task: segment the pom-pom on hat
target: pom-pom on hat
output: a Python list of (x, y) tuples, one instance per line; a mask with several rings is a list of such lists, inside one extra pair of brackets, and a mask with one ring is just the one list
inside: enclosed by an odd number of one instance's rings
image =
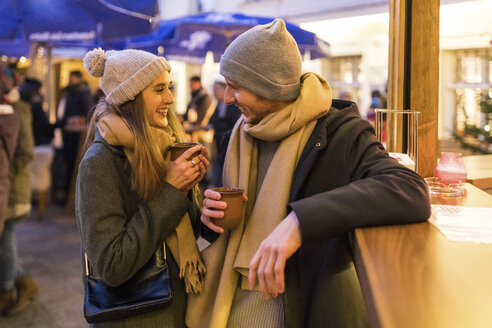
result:
[(165, 71), (170, 71), (171, 67), (165, 59), (145, 51), (132, 49), (117, 51), (115, 50), (105, 51), (99, 48), (88, 52), (84, 58), (84, 67), (91, 76), (97, 77), (101, 77), (100, 83), (100, 87), (106, 95), (106, 102), (113, 105), (119, 105), (133, 99), (159, 76)]
[(282, 19), (276, 18), (273, 22), (262, 25), (258, 25), (239, 35), (227, 48), (221, 58), (220, 65), (220, 73), (225, 77), (257, 95), (270, 100), (287, 101), (294, 100), (300, 93), (300, 78), (302, 74), (302, 58), (296, 42), (291, 34), (287, 31), (285, 23)]

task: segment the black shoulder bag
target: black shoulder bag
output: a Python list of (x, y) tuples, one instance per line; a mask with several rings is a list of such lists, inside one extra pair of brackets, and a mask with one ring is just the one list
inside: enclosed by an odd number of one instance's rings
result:
[(122, 284), (116, 287), (111, 287), (106, 284), (99, 278), (91, 275), (89, 262), (86, 254), (84, 251), (85, 267), (85, 279), (84, 316), (88, 323), (102, 322), (129, 317), (162, 308), (172, 301), (173, 297), (169, 272), (167, 263), (165, 243), (157, 253), (153, 255), (149, 261), (128, 280)]

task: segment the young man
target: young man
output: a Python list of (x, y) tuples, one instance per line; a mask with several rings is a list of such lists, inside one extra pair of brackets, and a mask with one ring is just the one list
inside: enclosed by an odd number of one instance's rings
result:
[(242, 34), (229, 45), (221, 59), (220, 70), (227, 83), (225, 102), (237, 104), (243, 114), (234, 127), (228, 146), (224, 169), (224, 185), (244, 187), (247, 198), (245, 214), (239, 227), (231, 231), (224, 231), (213, 223), (213, 219), (222, 217), (226, 203), (220, 201), (220, 194), (206, 189), (201, 219), (205, 226), (221, 234), (202, 254), (208, 270), (203, 294), (189, 299), (187, 320), (189, 327), (368, 327), (365, 309), (348, 236), (355, 228), (378, 225), (412, 223), (426, 220), (431, 212), (425, 183), (419, 175), (391, 159), (376, 138), (370, 124), (360, 118), (356, 104), (348, 101), (332, 100), (331, 88), (323, 78), (313, 73), (302, 74), (301, 58), (297, 45), (280, 18), (269, 24), (257, 26)]

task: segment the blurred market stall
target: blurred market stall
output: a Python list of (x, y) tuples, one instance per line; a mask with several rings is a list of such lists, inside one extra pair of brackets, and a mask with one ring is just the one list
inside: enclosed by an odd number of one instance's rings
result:
[[(263, 17), (249, 16), (237, 13), (219, 13), (211, 12), (197, 15), (187, 16), (160, 22), (159, 29), (147, 35), (128, 38), (122, 43), (111, 43), (112, 47), (121, 49), (126, 48), (133, 48), (146, 50), (164, 56), (169, 59), (179, 60), (197, 64), (203, 63), (208, 52), (213, 52), (214, 61), (218, 62), (226, 47), (240, 34), (254, 26), (271, 22), (275, 18), (269, 17)], [(287, 23), (287, 28), (294, 37), (299, 46), (302, 55), (308, 59), (315, 59), (329, 56), (329, 43), (319, 38), (313, 33), (303, 29), (293, 23)]]

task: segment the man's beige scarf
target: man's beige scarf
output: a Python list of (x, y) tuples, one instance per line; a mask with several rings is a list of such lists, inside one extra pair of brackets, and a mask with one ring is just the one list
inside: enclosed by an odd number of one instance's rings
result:
[[(223, 179), (226, 186), (239, 186), (246, 191), (249, 199), (242, 222), (238, 228), (223, 233), (215, 242), (201, 253), (208, 270), (203, 293), (197, 296), (189, 295), (186, 323), (190, 327), (210, 327), (217, 328), (226, 327), (239, 276), (243, 276), (241, 288), (248, 289), (249, 264), (260, 244), (278, 225), (287, 215), (286, 210), (294, 171), (301, 154), (314, 129), (317, 119), (326, 114), (331, 106), (332, 97), (331, 88), (325, 79), (313, 73), (306, 73), (301, 78), (302, 85), (300, 95), (295, 101), (280, 111), (268, 115), (256, 124), (246, 124), (242, 116), (234, 128), (229, 144), (224, 167)], [(256, 198), (257, 160), (258, 153), (256, 139), (272, 142), (281, 141), (272, 161)]]
[[(189, 214), (185, 213), (183, 217), (173, 233), (165, 241), (169, 248), (180, 269), (179, 276), (184, 280), (187, 293), (200, 293), (203, 288), (203, 282), (206, 271), (206, 269), (202, 262), (191, 224)], [(121, 145), (130, 161), (133, 155), (133, 137), (131, 132), (121, 117), (114, 114), (108, 113), (99, 119), (97, 125), (99, 131), (104, 139), (111, 145)], [(160, 149), (164, 152), (168, 146), (176, 142), (176, 137), (172, 134), (172, 130), (168, 127), (167, 131), (155, 128), (151, 128), (154, 139), (158, 144)]]

